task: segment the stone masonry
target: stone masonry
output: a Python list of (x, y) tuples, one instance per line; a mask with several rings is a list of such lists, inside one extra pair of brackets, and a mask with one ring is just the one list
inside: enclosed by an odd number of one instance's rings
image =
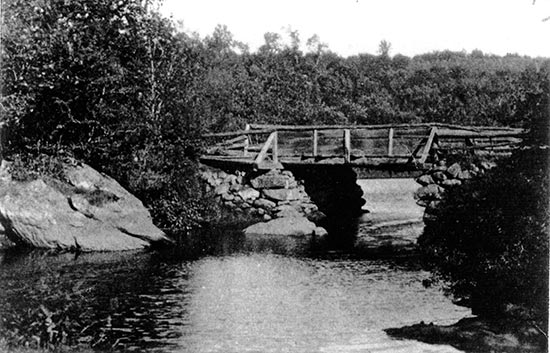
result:
[(295, 218), (304, 217), (316, 222), (325, 217), (307, 194), (303, 184), (295, 179), (291, 171), (271, 170), (262, 174), (258, 173), (248, 173), (240, 171), (229, 173), (221, 170), (204, 167), (201, 173), (202, 179), (206, 182), (207, 190), (215, 193), (217, 198), (221, 204), (236, 213), (246, 213), (254, 217), (258, 217), (264, 221), (269, 221), (276, 218)]

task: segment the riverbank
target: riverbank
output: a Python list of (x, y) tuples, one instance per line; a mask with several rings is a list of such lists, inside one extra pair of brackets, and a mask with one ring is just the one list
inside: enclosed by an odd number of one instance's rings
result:
[(446, 344), (468, 352), (497, 352), (508, 353), (531, 352), (542, 353), (547, 351), (548, 347), (546, 334), (535, 323), (508, 319), (503, 319), (494, 321), (474, 317), (463, 319), (452, 325), (438, 325), (421, 323), (410, 326), (386, 329), (385, 331), (389, 336), (401, 339), (412, 339), (431, 344)]

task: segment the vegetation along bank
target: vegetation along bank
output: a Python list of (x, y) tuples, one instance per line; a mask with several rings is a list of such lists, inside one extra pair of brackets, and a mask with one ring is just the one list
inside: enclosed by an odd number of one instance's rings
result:
[(300, 36), (292, 31), (290, 45), (283, 44), (280, 34), (266, 33), (264, 45), (256, 52), (249, 51), (222, 25), (205, 38), (177, 31), (173, 23), (147, 8), (144, 1), (117, 2), (108, 0), (65, 1), (13, 0), (4, 3), (4, 26), (10, 30), (2, 31), (2, 94), (0, 104), (0, 119), (3, 124), (3, 158), (11, 162), (11, 173), (27, 180), (50, 179), (64, 181), (59, 166), (67, 160), (82, 162), (111, 176), (146, 205), (155, 226), (174, 239), (216, 220), (216, 193), (204, 187), (197, 159), (202, 145), (201, 134), (243, 128), (245, 123), (306, 124), (362, 124), (440, 122), (458, 124), (523, 127), (531, 129), (532, 137), (508, 162), (449, 190), (432, 211), (438, 222), (428, 222), (420, 242), (429, 266), (454, 296), (467, 302), (476, 312), (488, 318), (511, 316), (535, 323), (541, 332), (547, 332), (548, 272), (548, 107), (550, 59), (509, 55), (501, 57), (480, 52), (435, 52), (411, 57), (392, 55), (382, 46), (379, 55), (363, 54), (344, 58), (332, 52), (316, 37), (308, 39), (308, 51), (299, 50)]

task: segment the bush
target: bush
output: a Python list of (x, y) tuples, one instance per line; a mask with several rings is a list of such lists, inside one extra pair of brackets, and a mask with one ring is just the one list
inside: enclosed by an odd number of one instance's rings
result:
[(549, 204), (548, 149), (536, 147), (519, 151), (498, 167), (458, 188), (450, 189), (438, 208), (437, 221), (427, 223), (419, 242), (431, 269), (439, 279), (446, 281), (448, 291), (460, 300), (467, 300), (475, 313), (487, 316), (500, 316), (510, 311), (545, 321), (548, 314), (548, 260)]

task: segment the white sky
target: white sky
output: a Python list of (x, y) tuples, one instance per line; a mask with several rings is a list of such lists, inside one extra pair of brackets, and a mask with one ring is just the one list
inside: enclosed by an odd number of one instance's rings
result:
[(247, 43), (253, 51), (264, 43), (263, 33), (270, 31), (285, 34), (288, 27), (298, 30), (303, 43), (314, 34), (320, 35), (321, 42), (327, 43), (331, 50), (343, 56), (365, 53), (377, 54), (379, 42), (384, 39), (392, 44), (391, 54), (412, 55), (447, 49), (455, 51), (479, 49), (486, 53), (498, 54), (517, 53), (522, 55), (550, 57), (550, 20), (543, 23), (542, 19), (550, 16), (550, 0), (518, 0), (254, 0), (165, 0), (161, 12), (177, 21), (182, 20), (185, 32), (196, 32), (202, 37), (211, 34), (217, 24), (225, 24), (237, 40)]

